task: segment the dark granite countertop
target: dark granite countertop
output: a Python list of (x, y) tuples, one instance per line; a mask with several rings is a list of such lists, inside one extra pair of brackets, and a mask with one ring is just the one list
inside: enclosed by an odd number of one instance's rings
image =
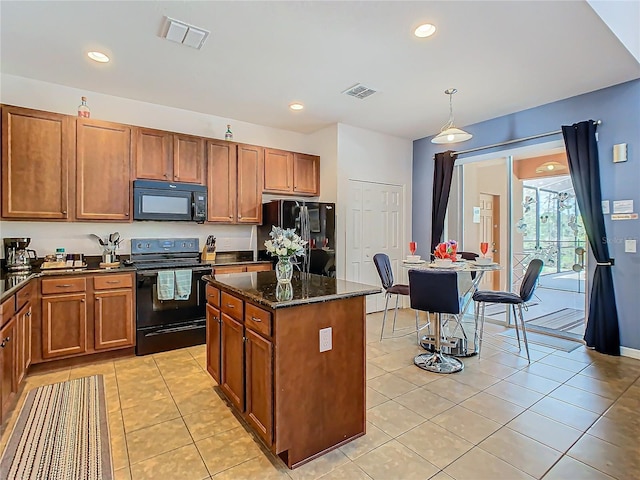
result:
[(381, 289), (376, 286), (368, 285), (312, 274), (301, 274), (295, 271), (290, 287), (278, 284), (274, 270), (264, 272), (253, 272), (247, 273), (208, 275), (203, 276), (203, 280), (208, 282), (215, 286), (242, 296), (255, 303), (263, 305), (273, 309), (328, 301), (358, 296), (380, 293)]

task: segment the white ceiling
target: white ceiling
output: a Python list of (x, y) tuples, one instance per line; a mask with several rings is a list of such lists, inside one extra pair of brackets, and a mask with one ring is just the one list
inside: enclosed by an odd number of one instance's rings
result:
[[(640, 77), (640, 65), (585, 1), (484, 2), (480, 1), (403, 2), (325, 2), (81, 1), (12, 2), (0, 1), (2, 48), (0, 52), (2, 72), (98, 92), (305, 133), (338, 122), (411, 139), (436, 134), (448, 118), (448, 97), (442, 92), (449, 87), (459, 88), (454, 100), (455, 123), (459, 127), (594, 90)], [(164, 15), (210, 30), (212, 34), (200, 51), (159, 38)], [(380, 92), (362, 101), (340, 93), (358, 81)], [(428, 21), (439, 28), (433, 37), (421, 40), (413, 36), (414, 27)], [(84, 52), (96, 49), (109, 54), (113, 61), (103, 66), (87, 59)], [(307, 107), (301, 112), (291, 112), (287, 105), (298, 100)]]

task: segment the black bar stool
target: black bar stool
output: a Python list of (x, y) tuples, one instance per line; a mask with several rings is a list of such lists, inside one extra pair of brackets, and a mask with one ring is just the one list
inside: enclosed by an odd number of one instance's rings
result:
[(418, 354), (414, 359), (414, 364), (425, 370), (437, 373), (453, 373), (463, 370), (464, 364), (458, 359), (444, 355), (441, 351), (442, 340), (441, 335), (441, 314), (452, 314), (456, 315), (460, 313), (460, 302), (458, 290), (457, 273), (453, 271), (429, 270), (409, 270), (410, 299), (412, 309), (435, 313), (437, 317), (434, 328), (435, 341), (433, 353)]
[[(382, 341), (388, 308), (388, 303), (391, 295), (396, 295), (396, 301), (393, 321), (392, 332), (395, 332), (395, 328), (398, 308), (398, 304), (400, 295), (409, 295), (409, 286), (402, 284), (394, 284), (394, 279), (389, 256), (383, 253), (374, 254), (373, 260), (381, 280), (385, 293), (385, 306), (380, 337), (380, 341)], [(416, 318), (416, 329), (418, 329), (418, 324)]]
[(481, 314), (480, 339), (478, 350), (478, 357), (480, 354), (482, 344), (485, 315), (485, 303), (494, 303), (511, 305), (516, 323), (515, 328), (520, 350), (520, 337), (517, 323), (516, 308), (517, 304), (527, 357), (530, 364), (530, 359), (525, 324), (522, 311), (523, 306), (532, 297), (543, 267), (543, 262), (539, 259), (532, 259), (528, 266), (521, 285), (519, 294), (501, 291), (477, 291), (473, 296), (473, 300), (479, 303)]

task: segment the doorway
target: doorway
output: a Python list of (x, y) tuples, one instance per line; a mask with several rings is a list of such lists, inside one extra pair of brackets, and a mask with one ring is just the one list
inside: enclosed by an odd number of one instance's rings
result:
[[(403, 283), (406, 274), (401, 266), (403, 256), (404, 234), (404, 186), (398, 185), (386, 184), (353, 180), (349, 180), (349, 198), (347, 206), (346, 233), (346, 280), (372, 285), (380, 285), (380, 279), (372, 259), (376, 253), (384, 253), (389, 256), (396, 283)], [(384, 293), (366, 296), (366, 313), (383, 311), (385, 302)]]

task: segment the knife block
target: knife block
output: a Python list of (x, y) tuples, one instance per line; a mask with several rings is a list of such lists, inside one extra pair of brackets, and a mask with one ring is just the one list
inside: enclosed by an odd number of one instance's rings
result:
[(203, 249), (201, 257), (201, 261), (205, 263), (211, 263), (215, 262), (216, 257), (216, 253), (215, 251), (211, 252), (207, 251), (206, 245)]

